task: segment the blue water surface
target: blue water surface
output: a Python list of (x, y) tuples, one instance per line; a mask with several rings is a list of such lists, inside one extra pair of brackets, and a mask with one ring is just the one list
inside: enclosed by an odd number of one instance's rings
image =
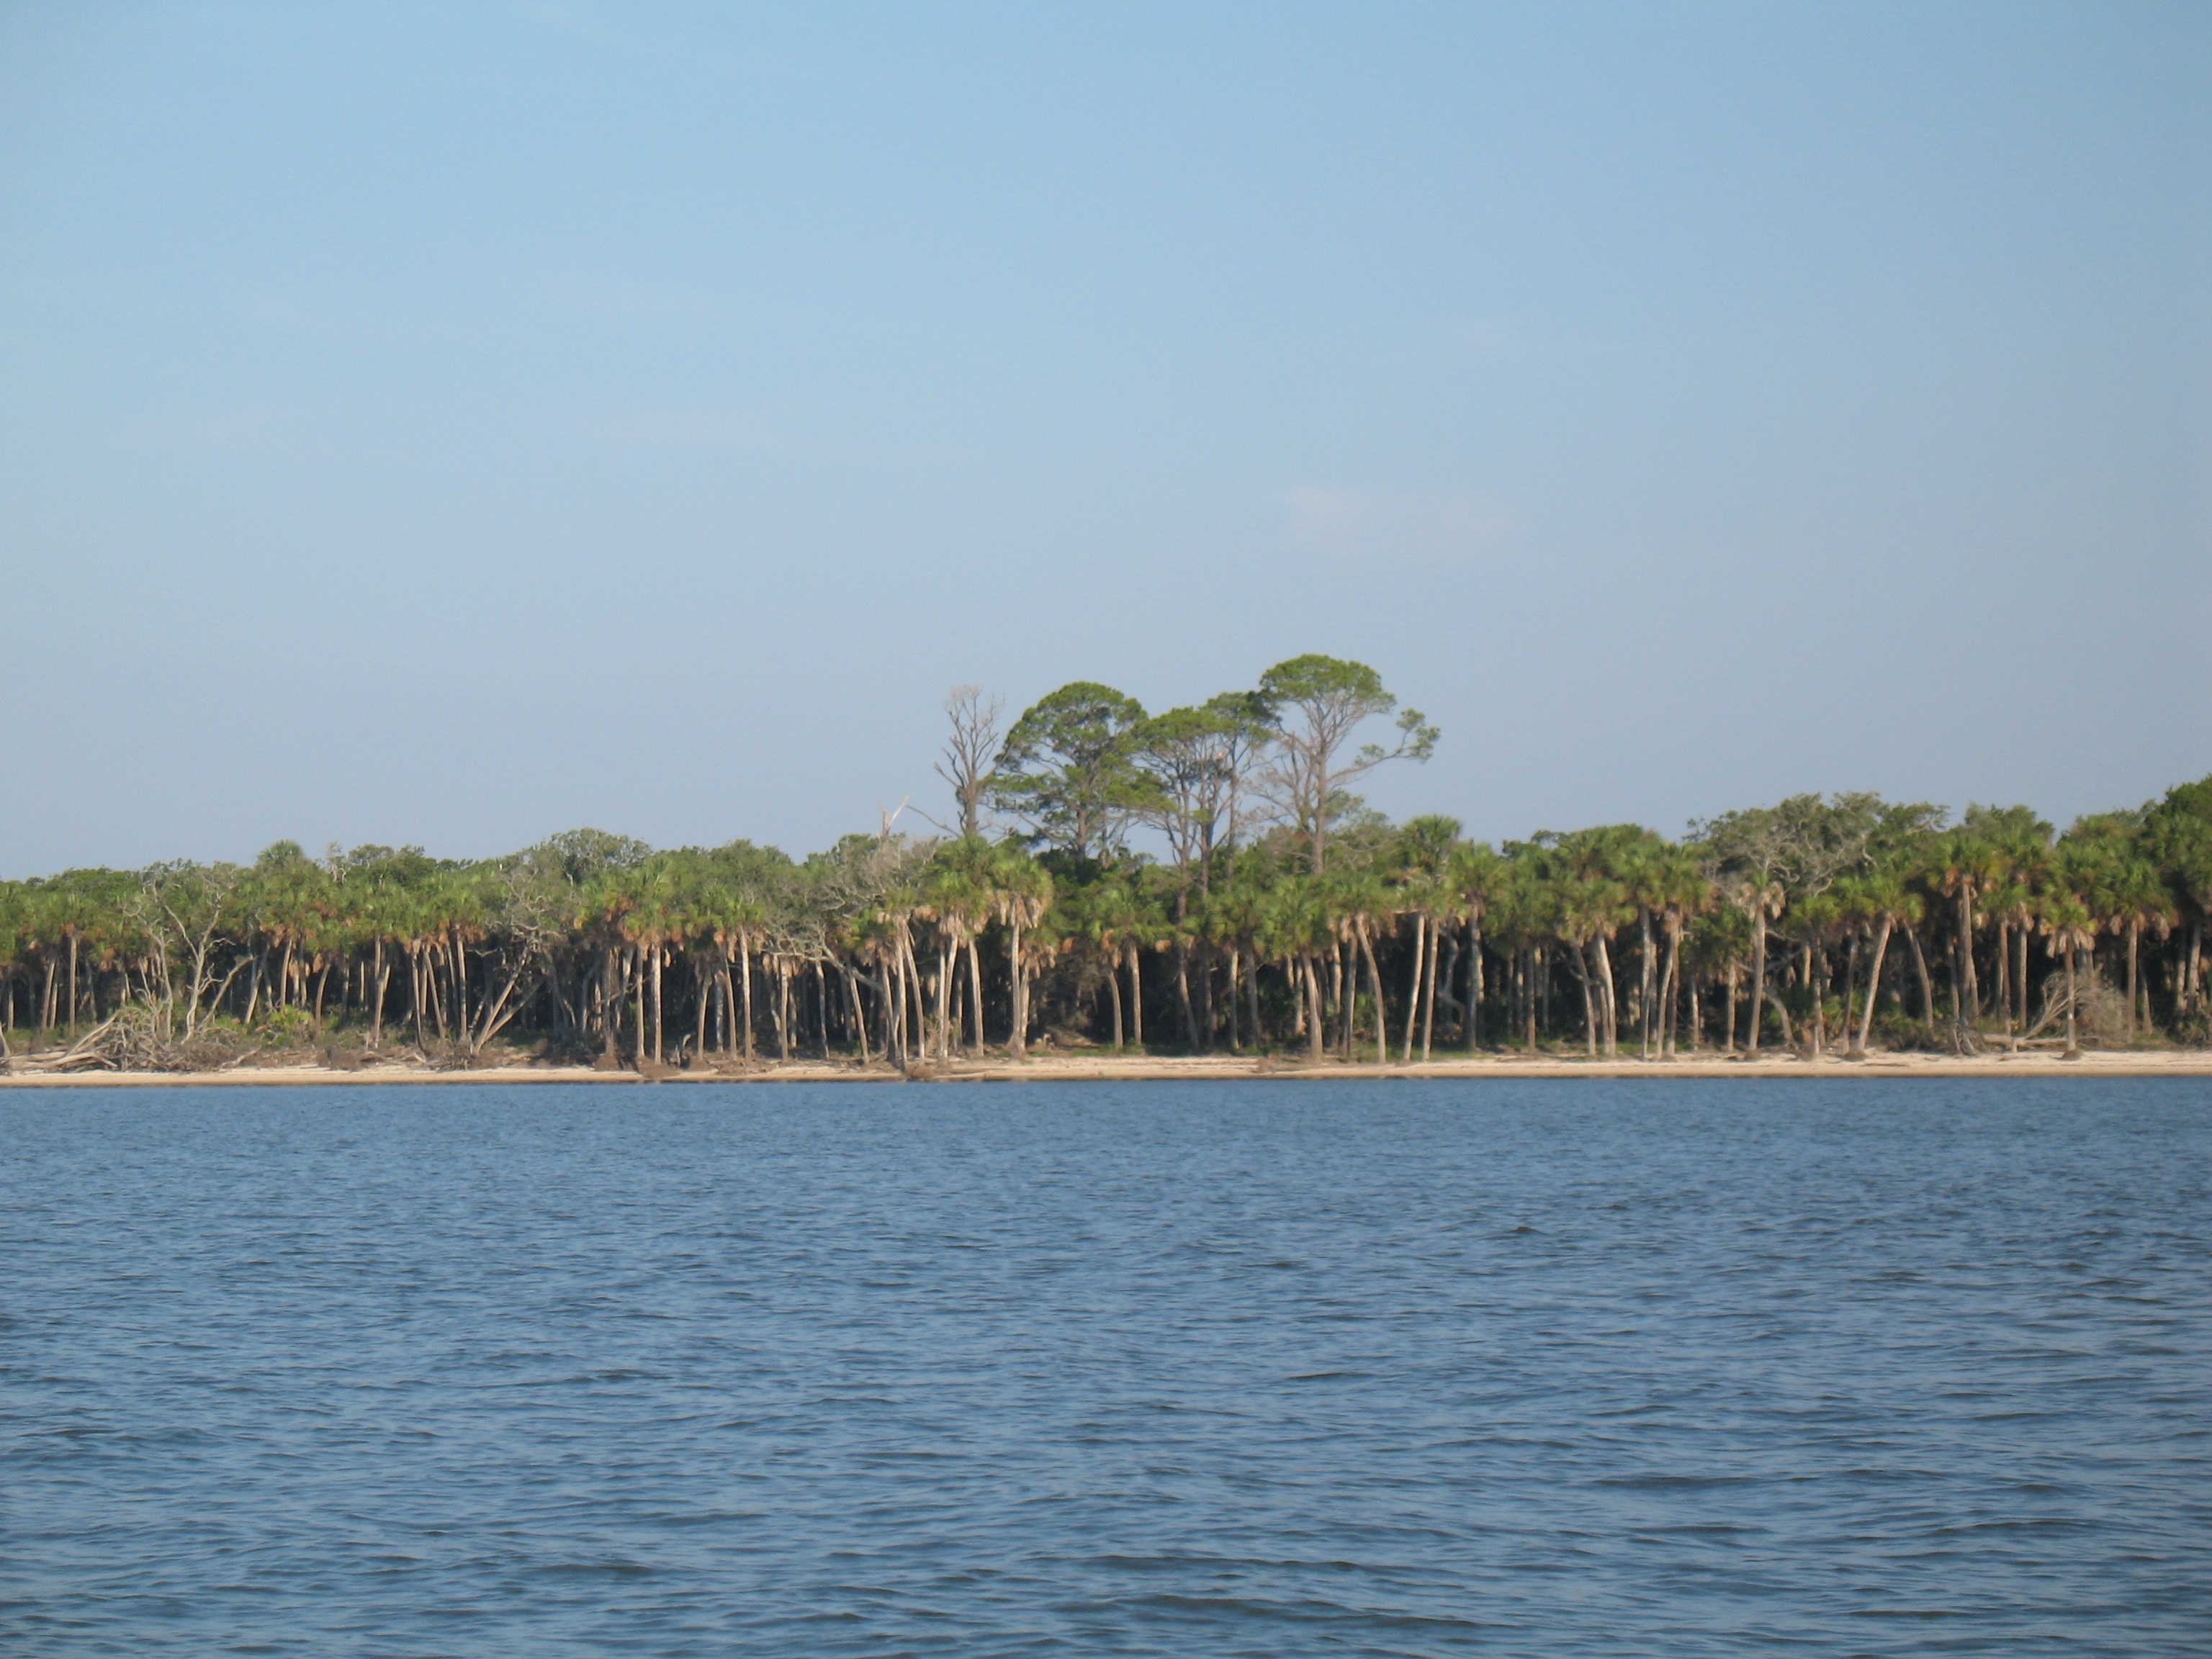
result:
[(1249, 1655), (2201, 1654), (2212, 1645), (2212, 1081), (1847, 1079), (957, 1085), (187, 1088), (0, 1094), (0, 1650), (27, 1655)]

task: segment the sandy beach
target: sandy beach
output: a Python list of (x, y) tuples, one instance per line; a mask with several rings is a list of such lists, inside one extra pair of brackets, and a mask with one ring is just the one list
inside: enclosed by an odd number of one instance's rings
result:
[(0, 1089), (165, 1086), (308, 1086), (351, 1085), (815, 1083), (1156, 1081), (1265, 1078), (1287, 1080), (1370, 1078), (1497, 1079), (1970, 1077), (2212, 1077), (2212, 1050), (2087, 1052), (2071, 1061), (2049, 1054), (1958, 1056), (1876, 1052), (1858, 1061), (1833, 1056), (1813, 1062), (1791, 1055), (1747, 1060), (1708, 1056), (1657, 1061), (1495, 1056), (1451, 1058), (1408, 1065), (1304, 1061), (1245, 1056), (1148, 1057), (1057, 1052), (1017, 1061), (999, 1058), (914, 1066), (904, 1072), (886, 1066), (812, 1060), (726, 1068), (605, 1070), (574, 1066), (511, 1065), (444, 1071), (398, 1060), (349, 1069), (309, 1064), (251, 1066), (204, 1073), (92, 1072), (0, 1074)]

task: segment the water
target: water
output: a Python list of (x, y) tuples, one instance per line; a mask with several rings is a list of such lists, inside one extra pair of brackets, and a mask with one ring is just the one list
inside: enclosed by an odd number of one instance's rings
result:
[(0, 1094), (0, 1650), (28, 1655), (1434, 1654), (2183, 1654), (2212, 1646), (2211, 1082), (1859, 1080), (94, 1091)]

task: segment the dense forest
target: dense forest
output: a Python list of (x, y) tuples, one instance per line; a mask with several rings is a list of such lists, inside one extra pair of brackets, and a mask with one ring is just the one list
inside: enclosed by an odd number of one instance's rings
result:
[(1070, 684), (1005, 724), (1000, 701), (964, 686), (946, 700), (945, 813), (928, 836), (900, 832), (897, 818), (799, 860), (746, 842), (665, 852), (598, 830), (571, 830), (507, 857), (457, 863), (412, 848), (271, 846), (251, 865), (175, 863), (0, 884), (0, 1066), (199, 1069), (316, 1051), (343, 1065), (401, 1054), (455, 1067), (526, 1054), (646, 1070), (828, 1058), (911, 1068), (960, 1056), (1054, 1046), (1397, 1060), (1504, 1050), (1662, 1059), (1692, 1051), (1856, 1055), (1875, 1048), (2205, 1043), (2204, 929), (2212, 899), (2212, 777), (2057, 832), (2028, 808), (1893, 804), (1872, 794), (1805, 795), (1694, 823), (1679, 842), (1632, 823), (1536, 833), (1493, 848), (1441, 815), (1390, 823), (1356, 793), (1375, 768), (1427, 759), (1439, 735), (1363, 664), (1307, 655), (1272, 668), (1255, 689), (1155, 715), (1104, 684)]

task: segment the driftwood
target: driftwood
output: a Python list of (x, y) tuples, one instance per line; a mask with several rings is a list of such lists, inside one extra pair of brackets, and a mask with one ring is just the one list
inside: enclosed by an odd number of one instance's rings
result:
[(11, 1054), (0, 1064), (0, 1068), (22, 1074), (40, 1074), (118, 1068), (118, 1060), (106, 1040), (121, 1016), (114, 1014), (77, 1038), (65, 1049)]

